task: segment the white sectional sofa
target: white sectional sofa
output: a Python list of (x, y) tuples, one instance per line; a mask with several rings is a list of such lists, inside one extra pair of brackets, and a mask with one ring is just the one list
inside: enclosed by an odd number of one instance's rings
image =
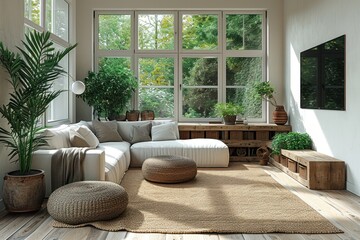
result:
[[(112, 133), (106, 132), (100, 132), (98, 126), (99, 122), (96, 122), (96, 129), (93, 122), (82, 122), (75, 124), (65, 125), (55, 128), (45, 130), (44, 135), (48, 142), (49, 146), (45, 149), (37, 150), (33, 155), (33, 168), (44, 169), (45, 173), (47, 196), (51, 194), (51, 160), (56, 151), (60, 149), (74, 147), (75, 143), (73, 132), (81, 127), (82, 130), (86, 129), (90, 129), (89, 134), (96, 135), (94, 142), (89, 141), (93, 146), (87, 150), (83, 163), (83, 172), (84, 180), (102, 180), (114, 182), (119, 184), (129, 167), (141, 167), (144, 160), (149, 157), (161, 155), (176, 155), (188, 157), (194, 160), (198, 167), (227, 167), (229, 163), (229, 153), (227, 145), (220, 140), (212, 139), (189, 139), (183, 140), (179, 138), (177, 123), (168, 121), (153, 121), (123, 122), (116, 122), (115, 129)], [(106, 124), (110, 124), (110, 122), (101, 122), (102, 125)]]

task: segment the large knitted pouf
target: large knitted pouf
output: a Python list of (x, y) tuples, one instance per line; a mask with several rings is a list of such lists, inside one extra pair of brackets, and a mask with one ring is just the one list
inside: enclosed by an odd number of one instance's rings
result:
[(128, 194), (122, 186), (111, 182), (99, 181), (80, 181), (65, 185), (55, 190), (50, 196), (47, 203), (47, 209), (49, 213), (55, 220), (68, 224), (74, 225), (78, 224), (104, 220), (109, 220), (118, 217), (126, 208), (128, 204)]
[(142, 172), (145, 179), (149, 181), (161, 183), (176, 183), (188, 181), (196, 177), (197, 171), (197, 167), (195, 161), (191, 159), (185, 157), (179, 156), (157, 156), (146, 159), (143, 163), (142, 168)]

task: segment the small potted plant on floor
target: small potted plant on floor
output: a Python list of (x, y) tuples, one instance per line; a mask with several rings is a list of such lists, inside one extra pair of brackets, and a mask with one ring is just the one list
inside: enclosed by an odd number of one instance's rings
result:
[(255, 90), (256, 94), (255, 96), (263, 99), (269, 102), (269, 103), (275, 107), (275, 111), (273, 113), (273, 120), (275, 124), (279, 125), (283, 125), (288, 121), (288, 117), (283, 105), (278, 105), (275, 98), (274, 97), (274, 88), (271, 86), (270, 82), (256, 82), (254, 85)]
[(19, 170), (8, 173), (4, 178), (3, 195), (4, 204), (8, 211), (13, 212), (23, 212), (39, 210), (43, 201), (45, 193), (44, 171), (32, 169), (32, 153), (40, 147), (46, 144), (45, 140), (40, 135), (41, 128), (39, 124), (40, 117), (44, 114), (48, 106), (62, 91), (54, 91), (52, 88), (53, 83), (60, 75), (66, 73), (58, 63), (76, 46), (69, 47), (61, 51), (56, 51), (50, 39), (50, 32), (39, 33), (34, 31), (25, 37), (24, 49), (18, 48), (21, 54), (15, 54), (3, 46), (0, 41), (0, 63), (7, 71), (10, 77), (9, 81), (12, 87), (9, 103), (0, 106), (0, 110), (1, 116), (7, 120), (9, 126), (4, 126), (0, 127), (0, 142), (4, 143), (9, 150), (9, 156), (12, 161), (19, 164)]
[(241, 105), (237, 105), (232, 103), (218, 103), (216, 104), (215, 105), (215, 114), (220, 117), (222, 117), (225, 124), (226, 125), (234, 125), (236, 121), (236, 116), (243, 113), (243, 108)]

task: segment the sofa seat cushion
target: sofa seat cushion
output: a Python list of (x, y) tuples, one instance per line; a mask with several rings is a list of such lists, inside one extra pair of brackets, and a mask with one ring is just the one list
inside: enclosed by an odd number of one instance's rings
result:
[(157, 141), (141, 142), (133, 144), (130, 149), (131, 153), (131, 160), (130, 167), (141, 167), (145, 159), (156, 156), (165, 155), (170, 155), (183, 156), (192, 159), (196, 162), (197, 167), (228, 167), (229, 161), (229, 151), (227, 145), (222, 142), (222, 141), (214, 139), (204, 139), (199, 138), (199, 139), (174, 140), (166, 141)]
[(126, 171), (127, 171), (130, 164), (130, 143), (126, 142), (107, 142), (99, 144), (98, 149), (105, 150), (105, 180), (117, 183), (120, 183), (121, 180)]

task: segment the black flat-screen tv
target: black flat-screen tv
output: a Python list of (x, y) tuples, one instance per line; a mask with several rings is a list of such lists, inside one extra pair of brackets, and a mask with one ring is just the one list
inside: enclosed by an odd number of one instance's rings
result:
[(312, 109), (343, 110), (345, 110), (345, 54), (346, 46), (345, 47), (346, 40), (345, 35), (343, 35), (300, 53), (300, 59), (301, 81), (300, 79), (301, 89), (300, 95), (301, 97), (300, 102), (301, 108)]

